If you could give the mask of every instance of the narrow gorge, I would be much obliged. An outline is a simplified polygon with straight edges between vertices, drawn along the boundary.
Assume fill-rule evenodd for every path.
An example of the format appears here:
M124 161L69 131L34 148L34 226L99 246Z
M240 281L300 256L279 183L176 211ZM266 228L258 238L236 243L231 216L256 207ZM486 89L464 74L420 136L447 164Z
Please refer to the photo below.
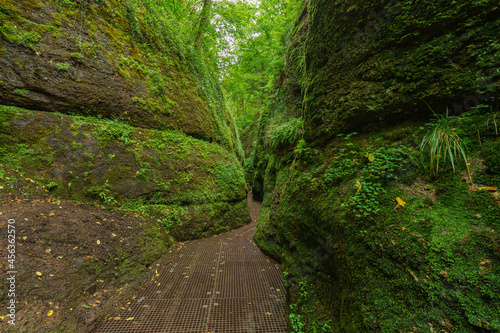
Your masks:
M0 4L0 267L6 276L0 287L0 329L5 332L346 332L500 332L500 93L500 5L492 0L437 1L387 0L181 0L4 0ZM263 202L257 222L255 211L255 200Z

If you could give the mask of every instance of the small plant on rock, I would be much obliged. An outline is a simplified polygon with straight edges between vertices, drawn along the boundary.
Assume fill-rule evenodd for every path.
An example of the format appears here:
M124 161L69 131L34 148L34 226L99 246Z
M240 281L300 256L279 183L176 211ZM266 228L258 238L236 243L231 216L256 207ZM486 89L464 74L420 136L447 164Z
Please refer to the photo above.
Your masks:
M463 157L468 174L470 175L467 159L465 152L465 144L457 134L456 129L452 127L450 123L451 117L448 117L448 108L445 116L436 113L431 109L436 117L437 118L430 123L435 127L426 133L420 145L421 150L429 155L429 165L431 174L436 178L438 174L440 165L449 159L454 173L456 172L455 162L457 158Z

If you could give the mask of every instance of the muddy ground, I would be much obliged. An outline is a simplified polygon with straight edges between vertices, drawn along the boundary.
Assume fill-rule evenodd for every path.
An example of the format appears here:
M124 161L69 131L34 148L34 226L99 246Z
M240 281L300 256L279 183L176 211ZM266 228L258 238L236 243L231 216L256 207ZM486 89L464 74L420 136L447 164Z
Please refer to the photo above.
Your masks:
M175 243L158 221L137 214L119 210L109 210L96 206L78 202L61 200L51 196L30 179L4 168L0 191L0 270L3 274L0 297L0 331L5 332L90 332L100 319L117 310L117 300L124 297L132 299L140 289L143 282L150 279L169 264L169 259L183 244ZM8 261L8 230L15 230L15 260ZM16 301L15 326L10 324L7 306L12 298ZM15 297L9 297L9 282L7 278L15 275Z

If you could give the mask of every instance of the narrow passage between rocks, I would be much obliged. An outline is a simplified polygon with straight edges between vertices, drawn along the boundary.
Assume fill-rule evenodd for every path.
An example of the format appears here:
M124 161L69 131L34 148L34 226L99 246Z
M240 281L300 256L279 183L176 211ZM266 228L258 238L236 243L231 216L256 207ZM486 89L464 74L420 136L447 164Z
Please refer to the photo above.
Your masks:
M264 255L253 242L253 236L256 226L260 203L253 201L249 192L248 198L252 219L251 223L243 227L215 237L186 242L170 265L166 266L152 282L128 305L123 305L125 310L115 316L120 320L111 319L102 324L96 332L255 332L270 333L275 332L286 333L285 308L285 295L282 272L278 263Z

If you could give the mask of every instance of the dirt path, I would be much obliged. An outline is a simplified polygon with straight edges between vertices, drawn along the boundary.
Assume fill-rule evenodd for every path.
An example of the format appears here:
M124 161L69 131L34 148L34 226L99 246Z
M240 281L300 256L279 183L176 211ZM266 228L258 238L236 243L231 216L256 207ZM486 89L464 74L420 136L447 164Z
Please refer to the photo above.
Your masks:
M249 193L249 203L253 222L244 227L218 236L185 243L172 262L156 275L153 281L135 298L123 303L123 310L113 317L108 318L104 324L100 326L97 332L251 332L257 333L286 332L285 311L285 294L283 284L283 277L279 266L276 262L262 254L253 241L253 235L255 228L260 204L252 200Z

